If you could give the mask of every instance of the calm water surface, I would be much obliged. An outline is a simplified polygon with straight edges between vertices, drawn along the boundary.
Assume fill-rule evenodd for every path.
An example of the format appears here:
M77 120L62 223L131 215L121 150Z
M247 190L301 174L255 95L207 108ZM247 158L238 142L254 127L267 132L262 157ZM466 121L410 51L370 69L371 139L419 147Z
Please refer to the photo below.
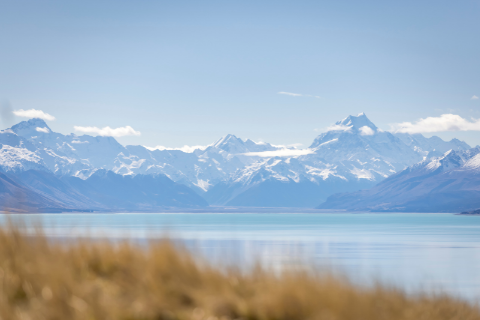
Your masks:
M58 238L83 236L106 237L117 239L127 237L139 240L165 235L183 242L190 248L198 250L213 263L238 265L244 268L258 261L273 268L303 262L345 273L355 281L370 283L374 280L381 280L408 290L441 290L476 301L480 299L480 216L457 216L450 214L336 214L59 214L15 215L13 219L22 219L27 223L41 223L49 236ZM0 217L0 223L5 223L5 217Z

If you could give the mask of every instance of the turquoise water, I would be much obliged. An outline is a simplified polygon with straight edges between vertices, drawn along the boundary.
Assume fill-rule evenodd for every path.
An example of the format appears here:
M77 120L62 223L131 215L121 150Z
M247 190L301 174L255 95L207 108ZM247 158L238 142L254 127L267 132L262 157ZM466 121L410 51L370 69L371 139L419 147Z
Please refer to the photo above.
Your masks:
M40 222L48 236L61 240L66 238L83 236L106 237L114 239L131 238L141 241L166 235L184 243L190 248L197 250L213 263L235 265L247 267L258 261L274 269L304 263L344 273L353 280L368 284L378 280L412 291L419 290L441 290L472 300L480 299L480 216L458 216L450 214L239 214L178 214L58 214L14 215L14 219L22 219L26 226ZM0 223L5 223L5 217L0 217Z

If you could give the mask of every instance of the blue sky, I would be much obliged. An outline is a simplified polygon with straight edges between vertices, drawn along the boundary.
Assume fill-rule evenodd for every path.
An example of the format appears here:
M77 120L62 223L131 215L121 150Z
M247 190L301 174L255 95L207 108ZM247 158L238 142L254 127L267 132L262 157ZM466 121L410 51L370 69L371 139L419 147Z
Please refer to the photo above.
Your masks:
M0 20L0 99L14 110L40 109L57 119L47 122L54 131L69 133L74 131L74 126L103 128L107 126L113 129L128 126L140 134L117 138L123 144L161 145L171 147L208 144L229 133L242 137L279 144L302 143L306 148L322 129L349 115L364 112L380 128L388 130L391 124L450 114L457 115L469 123L480 117L480 99L471 98L480 96L480 1L135 1L1 1ZM480 126L470 125L460 131L428 132L448 139L458 137L473 145L480 144ZM3 128L23 119L17 117L12 119L4 118L1 124ZM278 92L301 94L294 96Z

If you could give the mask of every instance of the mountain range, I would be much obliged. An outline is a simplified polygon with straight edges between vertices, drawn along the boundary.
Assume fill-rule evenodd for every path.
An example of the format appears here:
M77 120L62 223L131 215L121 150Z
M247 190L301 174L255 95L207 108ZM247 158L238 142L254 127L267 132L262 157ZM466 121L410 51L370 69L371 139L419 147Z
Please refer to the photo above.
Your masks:
M326 204L332 204L332 194L358 191L371 188L392 175L396 176L410 166L427 162L448 152L460 153L470 149L470 145L456 139L447 142L437 137L427 138L420 134L396 134L379 129L363 113L340 120L317 137L307 149L298 149L241 139L230 134L208 146L188 152L170 149L154 149L141 146L123 146L112 137L65 135L52 131L45 121L35 118L20 123L0 132L0 163L1 203L12 210L36 211L61 210L102 210L133 211L144 210L153 211L169 207L200 207L209 205L224 206L286 207L314 207L327 200Z
M454 139L448 143L437 137L426 138L421 134L411 135L402 134L399 136L380 130L363 113L356 116L350 116L338 122L327 131L318 136L310 146L308 154L292 157L271 157L257 160L252 164L238 170L231 178L216 185L207 191L205 198L213 204L240 206L275 206L312 207L321 202L334 193L368 189L389 176L400 171L413 164L449 150L467 150L471 147L464 142Z

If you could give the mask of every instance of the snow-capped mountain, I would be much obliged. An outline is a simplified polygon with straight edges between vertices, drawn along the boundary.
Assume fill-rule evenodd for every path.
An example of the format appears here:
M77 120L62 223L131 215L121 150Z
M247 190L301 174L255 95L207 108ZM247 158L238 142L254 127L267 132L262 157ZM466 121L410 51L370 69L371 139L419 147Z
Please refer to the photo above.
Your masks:
M316 138L310 148L315 150L316 157L320 157L329 163L347 163L352 168L356 168L378 174L386 178L391 174L423 159L422 155L411 146L408 146L398 138L389 132L380 130L362 113L357 116L350 116L332 126L329 131L323 133Z
M379 129L362 113L356 116L350 116L338 122L316 138L309 148L311 152L305 155L287 158L281 157L259 160L234 174L229 181L220 184L208 191L205 197L209 203L227 205L243 205L260 206L263 200L277 195L277 206L312 206L325 200L329 195L339 192L348 192L372 187L389 176L404 169L408 166L423 160L436 149L450 147L456 150L462 150L470 148L466 143L446 142L435 136L437 143L417 145L415 141L411 141L408 145L402 140L391 133ZM299 185L309 185L301 189ZM415 138L421 141L420 137Z
M388 178L369 190L333 195L324 203L319 208L330 208L353 210L391 211L414 212L456 212L473 210L480 207L480 146L469 150L459 151L448 151L440 157L432 158L412 166Z
M7 147L1 150L5 155L2 162L4 170L22 170L43 167L48 170L61 175L70 175L86 178L98 169L106 169L122 175L150 174L163 173L175 180L195 188L200 192L205 191L211 186L225 179L238 169L253 161L251 157L242 156L243 153L276 150L277 148L265 143L256 143L250 140L244 141L232 135L226 136L204 150L196 150L192 153L188 153L178 150L150 150L142 146L122 146L113 137L94 137L87 135L78 136L74 134L66 135L53 132L42 119L32 119L20 123L0 133L0 142L7 146L16 147L15 151Z
M147 148L143 146L122 146L113 137L65 135L53 132L42 119L33 119L19 123L11 128L0 132L0 169L5 172L17 173L31 169L51 172L58 176L73 176L85 180L101 169L125 176L164 174L175 182L188 186L204 197L210 204L221 205L256 206L316 206L330 195L337 192L345 192L368 188L406 167L445 150L464 150L470 148L467 144L455 139L447 143L436 136L428 139L420 135L394 134L380 130L363 113L343 119L318 136L308 149L298 150L241 139L233 135L227 135L209 146L188 152L177 150Z
M120 174L145 174L160 173L165 174L175 181L187 185L202 194L218 183L229 179L235 172L256 161L260 157L255 157L245 156L246 153L279 150L279 148L266 143L256 143L251 140L244 141L233 135L229 134L211 145L204 149L198 149L190 153L185 152L178 150L150 150L142 146L126 146L127 151L123 152L115 159L113 167L108 169Z
M19 136L28 140L36 149L36 153L41 155L47 169L58 174L76 175L80 176L84 175L89 176L96 168L106 168L111 169L115 160L121 153L126 151L126 148L118 143L113 137L104 137L100 136L94 137L87 135L78 136L74 134L66 135L53 132L43 120L39 119L30 119L32 120L22 122L12 127L10 130Z

